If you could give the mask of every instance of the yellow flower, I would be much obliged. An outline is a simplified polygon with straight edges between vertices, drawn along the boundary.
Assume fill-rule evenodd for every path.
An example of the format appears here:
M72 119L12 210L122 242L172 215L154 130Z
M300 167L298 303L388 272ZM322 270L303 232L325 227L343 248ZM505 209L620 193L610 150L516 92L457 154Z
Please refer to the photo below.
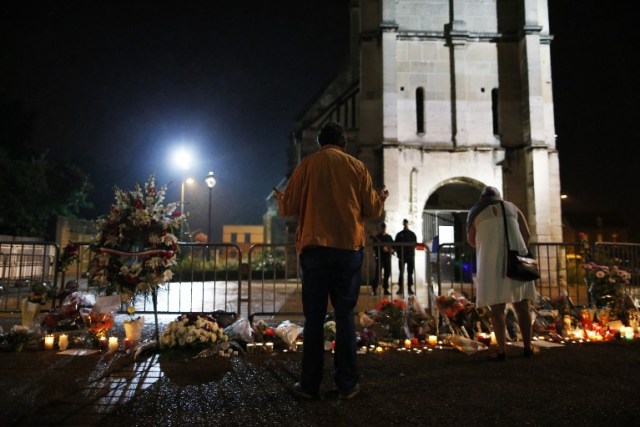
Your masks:
M135 307L136 306L131 305L127 307L127 313L132 316L134 315L136 310Z

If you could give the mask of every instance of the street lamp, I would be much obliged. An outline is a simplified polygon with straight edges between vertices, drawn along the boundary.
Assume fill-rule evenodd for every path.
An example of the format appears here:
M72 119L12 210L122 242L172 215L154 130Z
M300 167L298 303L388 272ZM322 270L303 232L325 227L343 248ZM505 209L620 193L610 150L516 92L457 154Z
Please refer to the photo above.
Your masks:
M211 243L211 221L212 199L212 190L216 183L216 180L213 172L211 170L206 177L205 182L209 190L209 202L208 225L208 239Z
M180 201L181 211L182 215L185 215L185 221L181 222L180 225L180 239L184 239L183 229L183 225L186 220L187 215L185 207L185 183L187 184L191 184L195 181L193 179L189 177L190 178L183 179L181 183L181 203Z

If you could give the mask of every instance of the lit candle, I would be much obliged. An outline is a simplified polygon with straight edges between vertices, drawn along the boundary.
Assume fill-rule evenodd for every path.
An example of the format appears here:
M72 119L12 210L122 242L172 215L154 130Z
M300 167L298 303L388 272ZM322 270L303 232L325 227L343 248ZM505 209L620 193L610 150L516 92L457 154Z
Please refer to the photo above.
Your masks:
M123 342L123 348L126 352L127 351L133 348L133 341L127 338L125 338Z
M253 343L247 343L246 346L246 351L249 355L250 354L254 353L255 344Z
M119 345L118 342L118 338L113 336L111 337L109 337L108 344L108 348L110 352L112 352L118 350Z
M256 343L255 346L255 352L258 353L262 353L264 351L264 347L263 343Z
M54 347L54 339L55 339L54 335L46 335L44 339L44 349L47 350L52 350Z
M490 337L490 344L493 345L498 345L498 343L496 337L495 332L491 332Z
M628 340L632 340L634 337L634 331L632 327L626 327L624 337Z
M296 351L301 352L299 351L303 351L303 342L296 342Z
M411 340L409 339L405 339L404 342L404 348L408 349L411 348Z
M68 336L65 334L61 334L59 337L58 342L58 346L61 351L63 351L67 349L68 345Z
M428 343L430 346L434 346L437 345L437 336L433 335L430 335L428 338Z
M267 342L265 345L265 349L267 353L272 353L273 351L273 343L271 342Z
M377 348L376 346L375 352L378 353L382 353L383 351L382 347L378 346Z

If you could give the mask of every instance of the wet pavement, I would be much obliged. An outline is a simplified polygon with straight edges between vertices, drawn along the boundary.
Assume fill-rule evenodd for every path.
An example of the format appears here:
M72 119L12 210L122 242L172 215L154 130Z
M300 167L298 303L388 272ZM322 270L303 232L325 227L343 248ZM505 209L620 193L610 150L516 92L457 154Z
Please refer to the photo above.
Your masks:
M505 362L490 360L486 351L469 355L453 350L410 352L393 350L380 354L358 355L362 392L351 400L339 400L332 388L330 352L325 359L325 378L320 400L299 400L289 390L297 379L300 366L300 353L244 354L229 358L218 357L194 358L195 352L177 350L144 353L135 360L122 352L72 356L58 355L56 351L30 350L0 353L0 425L94 425L175 426L227 425L232 426L283 425L330 426L363 425L607 425L637 422L640 369L640 341L617 341L608 343L569 344L558 348L543 348L540 354L530 360L522 357L522 348L510 347ZM12 319L2 318L5 329ZM150 336L152 329L147 327L144 335Z

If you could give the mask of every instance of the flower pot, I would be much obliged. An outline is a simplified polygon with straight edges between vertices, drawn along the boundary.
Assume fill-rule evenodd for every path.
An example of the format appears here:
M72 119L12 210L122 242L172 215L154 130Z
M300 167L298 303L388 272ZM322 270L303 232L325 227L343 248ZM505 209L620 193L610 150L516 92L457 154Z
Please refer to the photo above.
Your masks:
M126 337L131 343L134 346L138 344L141 338L141 334L144 326L144 317L140 316L137 320L130 320L124 321L124 328Z
M22 300L21 315L21 322L22 326L29 327L38 313L40 309L40 304L30 302L26 299Z

